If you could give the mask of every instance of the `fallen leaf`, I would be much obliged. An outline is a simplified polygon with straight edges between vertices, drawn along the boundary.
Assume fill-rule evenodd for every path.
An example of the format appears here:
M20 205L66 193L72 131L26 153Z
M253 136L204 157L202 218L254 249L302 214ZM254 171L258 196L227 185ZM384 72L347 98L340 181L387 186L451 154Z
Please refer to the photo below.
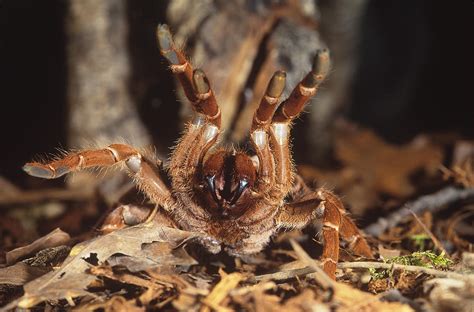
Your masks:
M369 209L377 206L382 202L381 195L388 195L399 198L405 198L413 194L416 190L411 180L414 173L422 172L431 177L438 173L442 160L442 153L441 148L431 143L426 137L420 136L416 138L410 143L402 145L395 145L386 142L370 130L347 123L342 121L337 127L335 149L335 157L340 161L342 166L336 170L323 170L308 166L298 166L298 171L306 181L316 181L317 186L323 186L330 189L334 189L343 196L344 201L350 204L351 212L357 215L363 215Z
M148 244L154 242L167 242L172 246L178 246L184 242L198 235L198 234L161 226L154 222L150 222L119 230L76 245L71 251L69 256L60 268L24 285L25 295L16 301L17 306L23 308L30 308L45 300L57 300L63 298L72 298L89 294L86 289L89 284L96 278L87 272L93 265L102 264L110 257L117 253L137 258L144 257L152 261L154 265L170 265L179 260L169 256L153 258L156 254L151 254L143 250L143 244Z
M423 137L417 137L411 143L403 145L395 145L387 143L373 132L367 129L351 127L340 127L336 142L336 157L340 160L347 166L361 173L365 183L379 192L389 194L396 197L403 197L411 195L415 190L410 180L411 175L416 171L421 169L431 175L437 172L442 160L442 153L439 147L433 145Z
M58 228L48 234L36 240L32 243L26 246L20 247L10 251L6 255L6 259L7 265L11 265L20 259L44 249L58 246L67 244L70 240L69 234Z
M153 242L149 244L143 244L142 248L143 254L147 257L133 257L125 255L112 255L107 261L110 266L121 265L125 267L131 272L136 272L153 269L153 268L158 267L163 268L167 264L173 267L180 266L186 267L197 264L197 261L193 258L184 250L183 246L173 246L173 244L169 242ZM157 263L156 259L160 259L160 263Z

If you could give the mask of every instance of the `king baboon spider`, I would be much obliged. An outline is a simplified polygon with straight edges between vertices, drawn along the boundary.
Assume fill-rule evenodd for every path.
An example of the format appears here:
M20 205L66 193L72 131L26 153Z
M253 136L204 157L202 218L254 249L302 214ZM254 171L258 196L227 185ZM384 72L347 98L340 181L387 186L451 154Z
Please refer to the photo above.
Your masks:
M157 37L161 53L170 64L170 69L179 80L194 110L195 115L172 153L167 171L170 183L166 182L160 170L161 163L142 154L136 148L122 144L113 144L103 149L80 151L48 163L28 162L23 168L28 174L42 178L57 178L68 173L91 167L104 167L123 162L139 187L159 209L155 218L184 230L199 232L206 236L199 241L213 254L223 249L233 255L251 254L263 249L273 234L281 228L302 228L321 219L322 224L322 236L324 244L322 258L323 268L334 279L339 253L339 234L356 253L371 259L372 253L366 241L346 212L339 198L326 189L311 190L296 173L293 165L289 143L289 137L292 120L298 116L309 99L313 96L329 70L330 63L328 50L317 50L312 69L294 89L288 99L279 104L285 85L286 73L278 70L270 80L265 94L253 118L250 137L256 156L252 158L243 152L217 147L216 143L221 132L220 111L213 92L203 71L193 68L181 51L176 49L170 31L166 25L158 25ZM108 220L111 225L118 214L112 213Z

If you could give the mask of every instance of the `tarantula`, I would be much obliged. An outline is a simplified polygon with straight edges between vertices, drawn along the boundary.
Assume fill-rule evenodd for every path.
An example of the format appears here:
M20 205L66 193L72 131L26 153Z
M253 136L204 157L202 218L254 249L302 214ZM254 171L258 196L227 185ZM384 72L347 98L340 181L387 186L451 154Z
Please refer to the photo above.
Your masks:
M176 48L167 25L158 25L157 38L161 53L170 64L170 69L180 82L194 110L195 114L172 153L167 171L170 180L164 178L161 162L143 154L133 147L123 144L113 144L103 149L82 151L69 154L60 159L47 163L29 162L22 168L30 175L42 178L57 178L71 172L91 167L104 167L123 162L138 186L159 209L153 217L184 230L204 233L204 238L199 241L212 253L218 253L223 249L232 255L252 254L262 250L275 232L282 228L302 228L317 221L322 220L322 236L324 244L322 259L323 269L334 279L339 253L339 236L346 240L355 253L372 259L372 253L366 241L346 212L339 198L327 189L311 190L296 173L293 165L289 142L289 137L292 120L299 115L306 103L315 93L329 71L330 63L328 50L317 50L312 69L294 89L289 97L279 105L279 100L285 87L286 73L278 70L270 80L265 94L253 118L250 134L250 139L256 155L251 157L244 152L218 147L217 142L220 132L220 110L207 78L202 70L194 70L182 52ZM117 216L112 213L109 222Z

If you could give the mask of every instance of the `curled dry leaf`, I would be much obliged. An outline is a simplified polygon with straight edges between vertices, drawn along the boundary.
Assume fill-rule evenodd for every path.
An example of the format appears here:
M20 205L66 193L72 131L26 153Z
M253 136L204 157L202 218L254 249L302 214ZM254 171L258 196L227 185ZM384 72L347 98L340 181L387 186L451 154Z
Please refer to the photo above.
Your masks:
M142 247L153 242L161 242L175 248L191 238L196 237L196 233L187 232L172 228L164 227L154 222L150 222L116 231L76 245L71 251L69 256L58 270L49 273L23 286L26 294L4 309L16 307L30 308L45 300L57 300L63 298L71 298L88 295L87 287L95 279L95 275L87 274L90 267L95 264L102 264L114 254L121 254L132 257L149 259L154 266L179 264L179 258L171 257L167 254L151 253Z
M26 246L20 247L15 249L11 251L6 254L6 259L7 265L12 265L20 259L44 249L58 246L67 244L70 240L69 234L58 228L48 234L36 240L32 243Z

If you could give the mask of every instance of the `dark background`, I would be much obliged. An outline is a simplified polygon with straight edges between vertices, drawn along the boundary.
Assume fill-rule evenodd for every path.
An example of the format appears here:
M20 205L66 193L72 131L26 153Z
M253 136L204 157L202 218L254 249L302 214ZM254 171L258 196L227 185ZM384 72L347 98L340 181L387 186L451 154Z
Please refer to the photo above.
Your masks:
M404 142L421 132L454 132L469 138L474 138L474 105L472 93L473 25L473 1L446 2L405 0L401 1L370 1L362 23L362 34L359 46L360 54L348 116L356 121L373 128L391 142ZM0 124L1 142L0 174L21 185L24 178L21 166L39 152L50 151L59 146L67 146L66 137L67 108L66 101L67 71L65 49L66 42L64 24L67 2L59 0L38 1L32 0L0 0L0 92L1 114ZM165 22L166 1L130 0L130 47L134 56L141 61L132 64L134 75L151 76L156 73L157 84L172 98L174 87L168 76L159 76L166 68L158 55L154 41L154 31L156 24ZM165 107L156 109L146 105L140 105L141 115L151 134L171 143L178 137L177 112ZM151 94L159 91L149 90Z

